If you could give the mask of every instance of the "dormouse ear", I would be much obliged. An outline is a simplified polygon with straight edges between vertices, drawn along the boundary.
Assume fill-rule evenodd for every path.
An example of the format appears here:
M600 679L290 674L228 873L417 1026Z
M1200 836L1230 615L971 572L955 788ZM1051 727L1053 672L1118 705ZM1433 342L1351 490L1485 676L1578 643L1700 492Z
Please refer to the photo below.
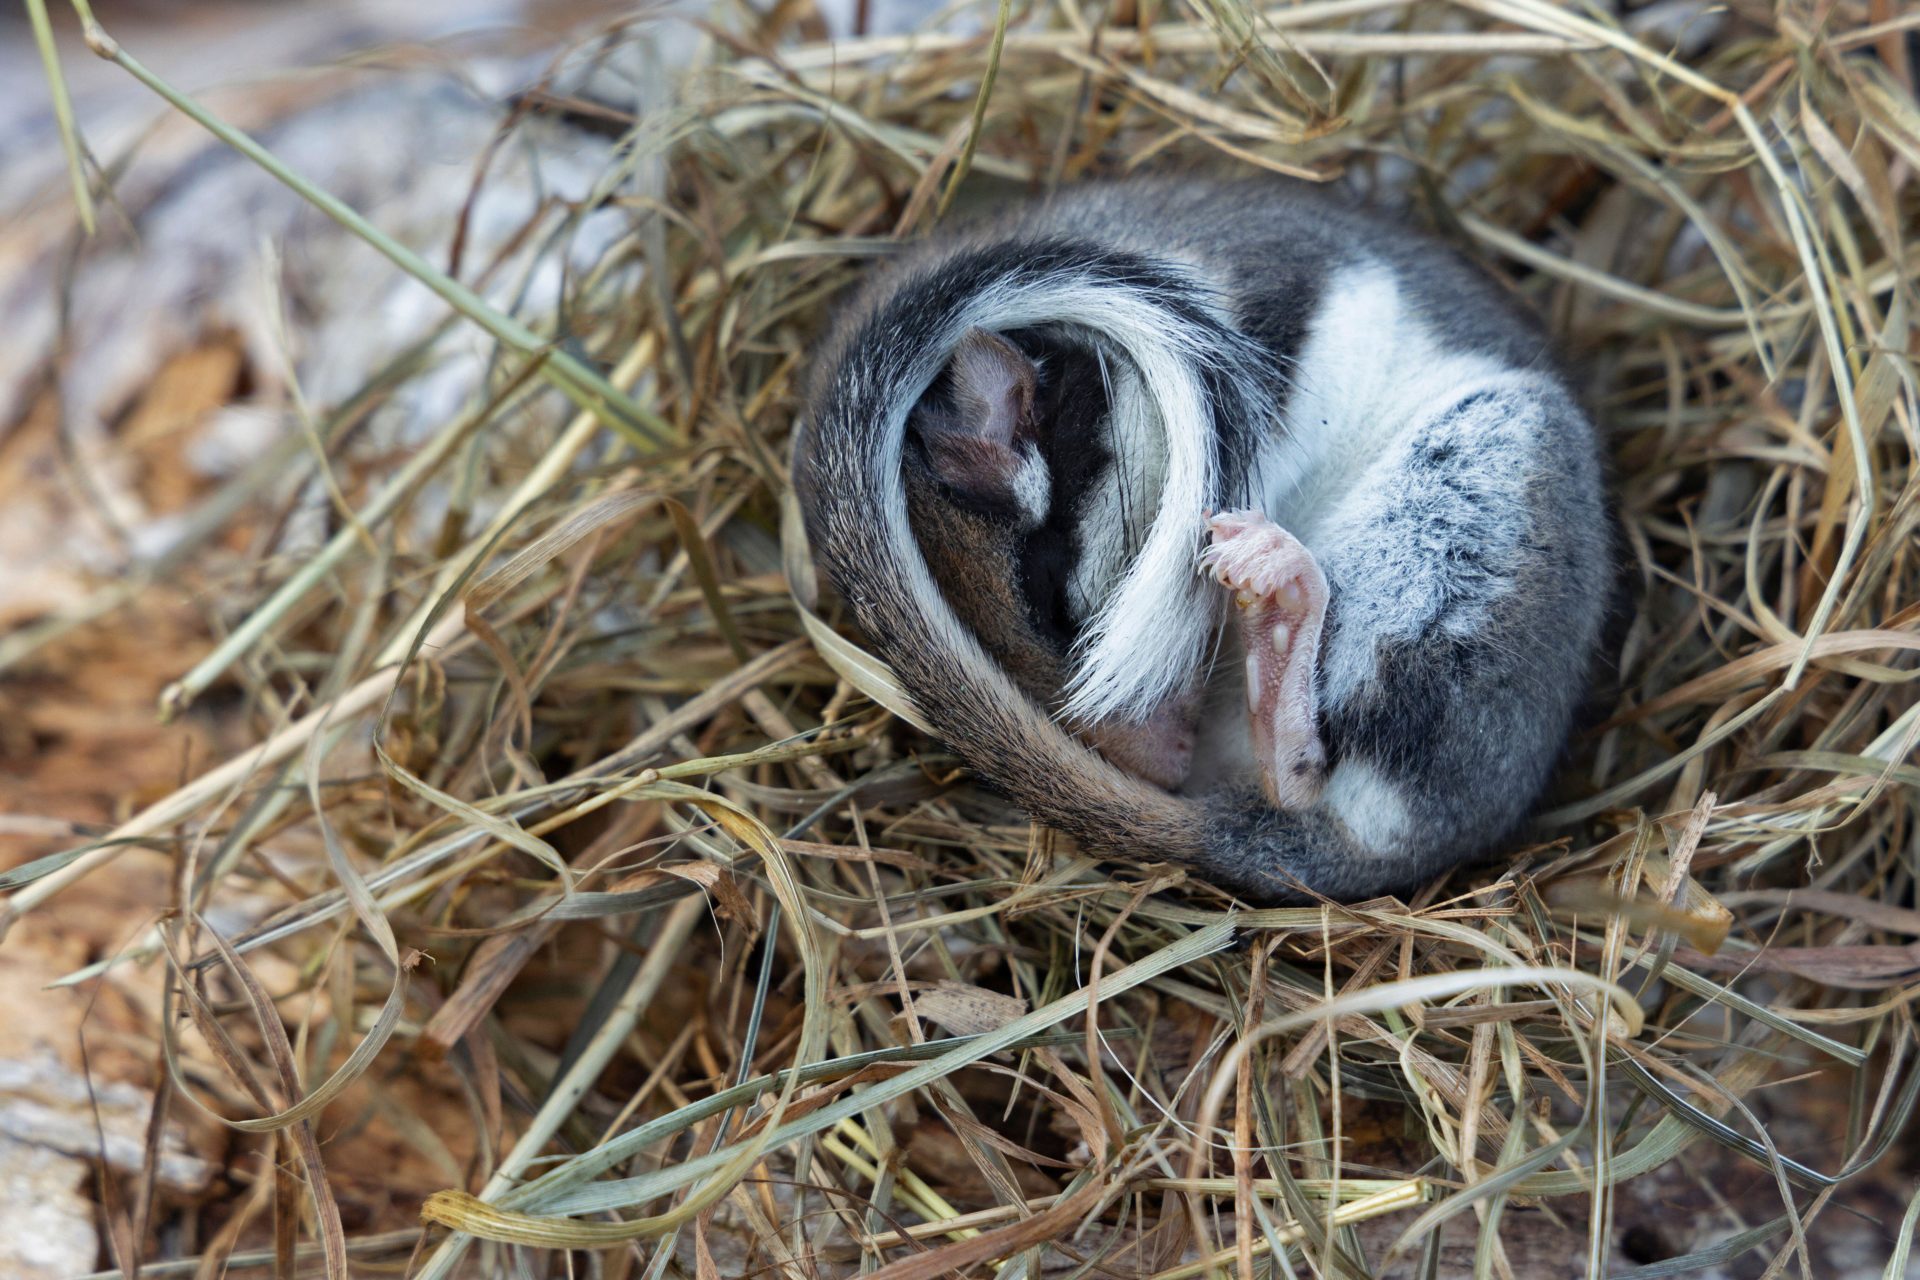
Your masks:
M958 345L944 377L944 403L925 402L913 419L936 477L953 489L991 503L1016 498L1022 470L1039 464L1020 445L1033 440L1037 371L1032 361L1003 337L975 328Z
M1006 339L983 329L972 329L957 347L950 367L957 410L969 429L989 442L1010 446L1025 432L1030 435L1037 371L1032 362Z

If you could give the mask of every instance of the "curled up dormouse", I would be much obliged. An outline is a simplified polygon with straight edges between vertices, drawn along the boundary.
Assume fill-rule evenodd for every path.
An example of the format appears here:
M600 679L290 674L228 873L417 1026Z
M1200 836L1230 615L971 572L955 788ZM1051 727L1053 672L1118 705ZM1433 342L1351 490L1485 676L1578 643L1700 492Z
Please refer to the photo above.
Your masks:
M923 717L976 772L1038 818L1114 861L1173 861L1253 903L1404 891L1515 834L1549 779L1586 688L1613 583L1612 541L1595 432L1556 364L1542 325L1447 247L1302 184L1181 180L1089 186L914 247L869 279L822 345L795 448L794 480L815 562Z

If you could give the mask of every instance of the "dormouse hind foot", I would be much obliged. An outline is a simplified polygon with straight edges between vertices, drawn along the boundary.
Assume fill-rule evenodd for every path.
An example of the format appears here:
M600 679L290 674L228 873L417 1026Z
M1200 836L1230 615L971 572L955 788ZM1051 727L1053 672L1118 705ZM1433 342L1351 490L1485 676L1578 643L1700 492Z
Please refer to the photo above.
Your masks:
M1231 592L1246 659L1246 686L1252 738L1267 799L1281 809L1305 808L1317 802L1325 779L1326 754L1317 729L1316 671L1328 597L1326 581L1311 553L1293 536L1256 511L1214 515L1207 521L1211 540L1199 564Z

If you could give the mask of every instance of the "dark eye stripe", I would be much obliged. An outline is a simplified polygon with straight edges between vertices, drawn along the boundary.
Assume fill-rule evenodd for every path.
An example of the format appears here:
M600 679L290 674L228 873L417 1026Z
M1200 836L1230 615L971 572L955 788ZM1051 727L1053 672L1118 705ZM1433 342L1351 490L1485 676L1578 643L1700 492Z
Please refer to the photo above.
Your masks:
M1039 364L1042 371L1036 415L1043 429L1039 442L1051 486L1047 519L1023 540L1021 559L1022 589L1033 626L1064 655L1077 640L1080 620L1073 617L1068 589L1084 551L1081 514L1096 486L1111 482L1111 451L1102 425L1111 409L1099 358L1091 348L1042 334L1024 332L1010 336Z

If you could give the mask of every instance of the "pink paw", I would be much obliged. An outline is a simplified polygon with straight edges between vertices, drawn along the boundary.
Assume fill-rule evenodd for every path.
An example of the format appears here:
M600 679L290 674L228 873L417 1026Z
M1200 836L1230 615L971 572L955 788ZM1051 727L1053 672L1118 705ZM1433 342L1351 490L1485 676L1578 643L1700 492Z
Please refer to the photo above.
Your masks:
M1279 808L1299 808L1316 802L1325 777L1325 752L1317 733L1316 663L1328 596L1326 581L1313 557L1297 539L1256 511L1217 514L1208 521L1212 539L1199 564L1233 592L1246 662L1246 683L1251 732L1266 795Z
M1200 566L1211 572L1220 583L1236 590L1236 603L1244 610L1261 598L1279 596L1295 607L1306 605L1308 595L1316 585L1324 596L1324 580L1309 551L1292 535L1256 511L1217 514L1207 521L1212 540L1200 557Z

